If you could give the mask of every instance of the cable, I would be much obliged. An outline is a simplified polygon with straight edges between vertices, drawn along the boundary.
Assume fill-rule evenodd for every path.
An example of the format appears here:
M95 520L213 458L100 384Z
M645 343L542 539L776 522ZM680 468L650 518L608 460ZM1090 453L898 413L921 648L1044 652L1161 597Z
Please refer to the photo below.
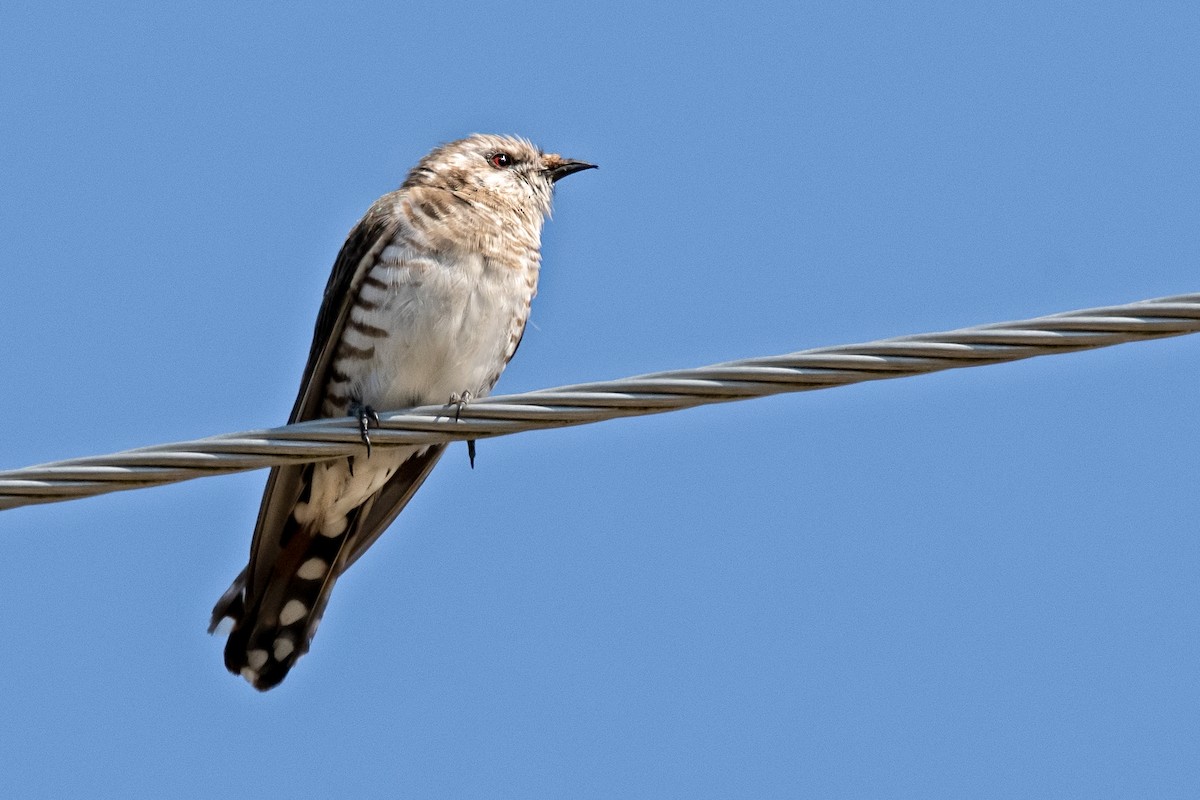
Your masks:
M919 334L859 344L835 346L700 367L474 400L457 412L448 406L428 406L380 414L381 428L370 433L373 447L486 438L536 429L561 427L791 392L831 388L871 380L895 378L1200 332L1200 294L1189 294L937 333ZM356 420L344 417L142 448L104 456L82 457L0 473L0 509L59 501L289 463L322 460L363 453Z

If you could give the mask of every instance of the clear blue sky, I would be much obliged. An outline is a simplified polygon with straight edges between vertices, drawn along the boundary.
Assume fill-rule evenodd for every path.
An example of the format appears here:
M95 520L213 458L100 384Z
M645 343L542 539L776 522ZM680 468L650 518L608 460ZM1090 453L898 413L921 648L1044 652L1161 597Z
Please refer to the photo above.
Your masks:
M261 696L222 669L220 640L204 634L210 606L245 561L265 472L0 513L5 572L0 629L0 797L1190 797L1200 783L1200 576L1197 337L1173 340L483 442L475 471L457 446L393 528L340 583L312 649L280 689ZM475 131L513 132L603 168L565 181L544 238L544 275L528 336L498 389L517 391L1200 290L1200 12L1196 4L838 3L351 4L267 10L251 3L7 4L0 13L0 416L2 468L280 423L291 408L327 273L349 227L434 144Z

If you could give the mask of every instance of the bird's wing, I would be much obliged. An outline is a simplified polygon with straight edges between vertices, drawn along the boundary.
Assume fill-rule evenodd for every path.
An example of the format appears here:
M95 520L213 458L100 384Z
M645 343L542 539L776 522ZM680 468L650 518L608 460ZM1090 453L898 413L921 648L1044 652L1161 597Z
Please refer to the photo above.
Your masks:
M396 192L379 199L351 231L336 260L325 291L299 393L289 423L316 419L320 414L331 362L362 280L399 227L400 219L395 210ZM285 540L285 530L292 511L306 483L305 475L311 473L311 463L271 468L265 489L252 542L249 562L246 570L218 602L213 615L214 626L224 616L240 617L242 593L237 590L244 587L246 599L257 597L265 588Z
M352 230L338 255L324 293L324 299L316 322L313 341L301 383L300 390L289 423L318 418L328 377L328 370L354 300L368 271L399 228L401 218L396 210L399 192L393 192L378 199Z

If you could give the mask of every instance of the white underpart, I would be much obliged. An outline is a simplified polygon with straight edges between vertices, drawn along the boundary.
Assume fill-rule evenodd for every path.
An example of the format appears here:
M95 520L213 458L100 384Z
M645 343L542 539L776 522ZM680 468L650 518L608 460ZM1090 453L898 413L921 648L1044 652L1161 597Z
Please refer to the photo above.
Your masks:
M530 297L524 273L493 264L477 253L435 259L418 255L395 242L384 250L371 275L391 285L390 291L364 287L364 295L370 299L370 292L382 293L383 307L362 315L366 323L394 331L391 337L374 340L375 356L351 381L366 403L382 410L409 402L443 403L466 390L479 397L491 389L488 383L505 362L514 317L525 313Z
M406 246L402 238L393 239L369 274L389 287L362 286L363 297L378 307L370 311L354 308L353 319L392 332L387 338L369 337L349 327L343 332L349 344L358 348L375 347L372 359L348 362L343 368L350 378L350 395L379 411L421 404L443 404L466 391L476 398L486 396L509 354L514 322L526 315L532 292L525 272L496 264L475 253L429 257ZM374 449L370 458L355 457L352 474L346 461L325 462L315 466L309 502L298 505L294 515L302 524L317 522L317 532L329 537L340 536L346 528L346 515L375 493L418 448Z

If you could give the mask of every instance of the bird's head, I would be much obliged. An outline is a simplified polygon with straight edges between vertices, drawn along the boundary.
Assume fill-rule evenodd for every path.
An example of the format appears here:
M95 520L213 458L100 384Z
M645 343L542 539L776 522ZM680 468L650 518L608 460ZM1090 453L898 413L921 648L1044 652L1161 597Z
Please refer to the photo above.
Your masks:
M442 145L431 152L413 169L404 185L449 190L464 199L498 208L512 208L523 214L543 216L549 213L554 184L562 178L579 171L594 168L593 164L543 152L524 138L487 134L475 134L466 138Z

